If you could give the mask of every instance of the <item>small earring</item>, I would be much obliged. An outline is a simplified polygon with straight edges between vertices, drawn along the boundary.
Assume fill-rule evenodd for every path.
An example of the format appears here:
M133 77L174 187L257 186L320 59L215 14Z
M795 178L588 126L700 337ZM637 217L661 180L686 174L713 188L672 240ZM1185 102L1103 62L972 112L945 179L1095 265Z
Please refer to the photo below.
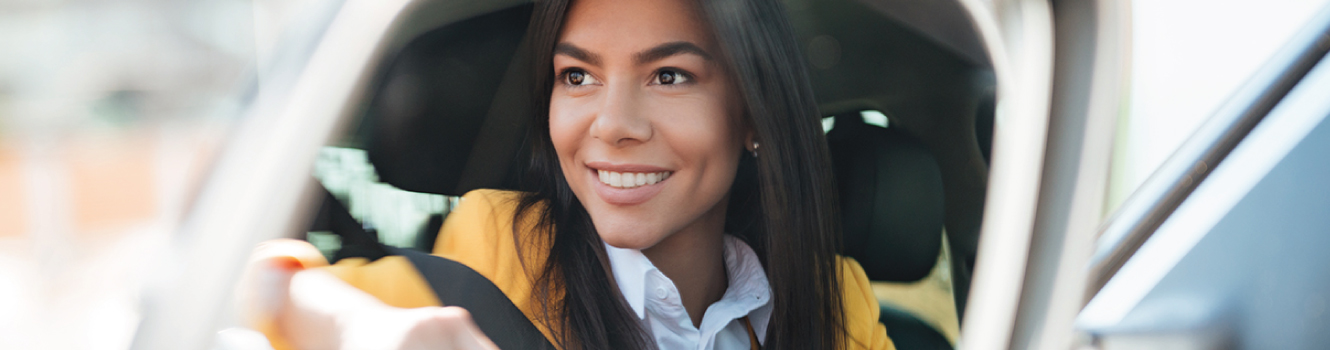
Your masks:
M753 142L753 147L751 151L750 152L754 158L758 157L757 149L758 149L760 145L757 141Z

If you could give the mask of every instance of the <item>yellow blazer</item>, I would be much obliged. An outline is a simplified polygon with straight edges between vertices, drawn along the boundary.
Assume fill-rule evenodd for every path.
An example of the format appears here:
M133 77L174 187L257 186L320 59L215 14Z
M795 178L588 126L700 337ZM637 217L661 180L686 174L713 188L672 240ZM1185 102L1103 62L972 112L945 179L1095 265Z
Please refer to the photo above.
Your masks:
M524 249L528 259L519 259L512 229L512 220L519 196L516 192L492 190L476 190L467 193L445 222L437 239L433 254L461 263L485 277L500 289L511 301L548 339L552 339L550 330L537 320L537 306L531 300L534 274L540 266L528 265L544 261L544 251L537 242L521 242L536 249ZM442 306L424 278L405 257L389 256L372 262L360 258L345 259L326 269L346 282L376 297L388 305L405 308ZM848 340L847 349L895 350L883 324L878 322L879 306L868 279L861 266L851 258L841 257L841 279Z

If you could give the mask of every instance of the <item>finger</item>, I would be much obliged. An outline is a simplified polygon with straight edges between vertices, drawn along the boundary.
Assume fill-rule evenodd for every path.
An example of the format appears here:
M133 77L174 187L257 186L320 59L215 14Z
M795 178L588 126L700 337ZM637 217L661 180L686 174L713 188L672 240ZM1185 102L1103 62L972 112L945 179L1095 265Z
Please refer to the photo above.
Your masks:
M497 350L498 348L479 328L474 322L468 311L459 307L432 307L415 309L411 311L424 313L425 319L406 336L403 349L437 349L441 344L446 349L471 350Z
M257 330L266 331L287 299L286 295L292 275L297 271L301 270L303 265L296 258L283 255L275 255L258 258L252 258L243 271L237 292L243 316L249 326Z
M237 287L237 293L242 320L251 328L270 335L277 334L277 320L281 315L282 310L289 301L289 288L291 279L294 273L307 268L328 265L316 248L306 242L288 239L265 241L254 248Z
M461 333L457 340L465 344L469 349L488 350L497 350L498 348L479 328L475 323L469 312L462 308L454 306L440 308L437 312L443 316L451 319L453 324L456 328Z
M309 269L296 272L290 279L287 303L282 309L278 321L281 332L297 349L395 349L401 335L415 322L403 316L399 309L384 304L373 296L346 283L334 275L322 269Z

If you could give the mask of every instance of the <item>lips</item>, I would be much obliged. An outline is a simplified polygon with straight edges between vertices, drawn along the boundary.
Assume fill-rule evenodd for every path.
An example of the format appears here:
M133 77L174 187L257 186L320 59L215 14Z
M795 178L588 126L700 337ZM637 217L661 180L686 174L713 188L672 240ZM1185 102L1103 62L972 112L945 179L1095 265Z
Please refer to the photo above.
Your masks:
M674 171L654 166L627 164L612 164L600 162L587 163L590 173L587 180L601 199L608 204L623 206L641 204L651 199L663 189L667 179L673 175Z

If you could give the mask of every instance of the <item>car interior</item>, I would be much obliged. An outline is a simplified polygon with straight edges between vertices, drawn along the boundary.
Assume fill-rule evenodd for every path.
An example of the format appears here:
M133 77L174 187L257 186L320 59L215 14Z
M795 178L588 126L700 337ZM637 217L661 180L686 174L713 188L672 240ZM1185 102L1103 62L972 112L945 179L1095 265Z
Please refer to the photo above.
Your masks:
M945 267L952 290L947 300L961 319L979 237L994 117L994 74L966 11L955 1L933 1L920 4L904 0L868 1L847 0L813 1L786 0L786 6L808 60L814 89L832 156L841 205L844 254L860 262L871 280L888 284L913 284L932 275L944 250L949 252ZM359 115L332 146L363 151L376 181L403 191L453 198L478 188L521 189L518 179L528 159L525 138L529 114L527 58L520 49L532 5L523 4L432 27L426 15L407 15L400 45L390 46L363 95ZM382 254L351 251L378 239L373 228L351 216L347 197L328 193L309 231L332 232L342 240L341 250L330 252L333 258ZM937 325L889 300L882 300L881 319L899 349L952 349L956 340L943 334ZM399 246L428 252L446 214L446 208L429 214L413 240ZM885 121L865 116L884 115Z

